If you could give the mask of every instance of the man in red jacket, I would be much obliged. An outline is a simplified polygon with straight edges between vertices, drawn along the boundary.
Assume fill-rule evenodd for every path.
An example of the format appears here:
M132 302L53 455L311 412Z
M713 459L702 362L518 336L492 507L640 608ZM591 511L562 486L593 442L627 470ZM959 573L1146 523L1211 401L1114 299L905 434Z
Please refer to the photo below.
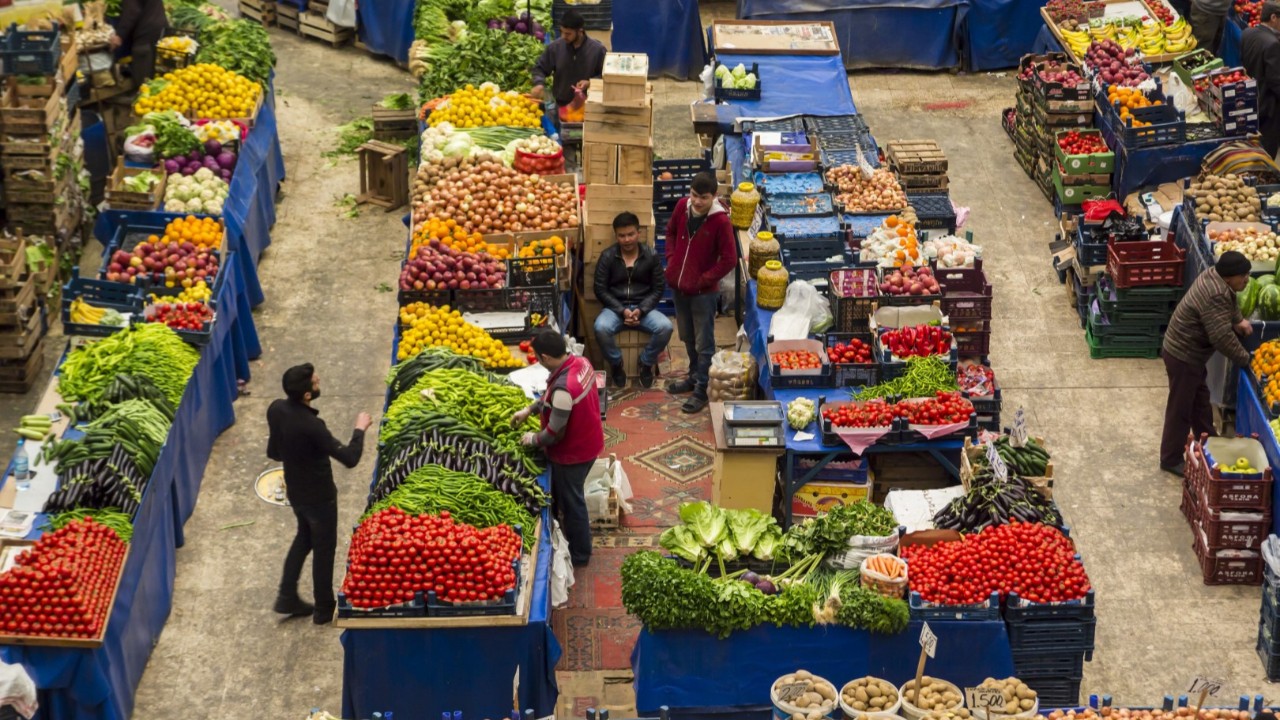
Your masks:
M554 330L544 329L532 340L532 348L541 364L550 372L546 390L541 399L516 413L511 420L513 427L519 427L535 411L539 412L541 431L524 433L522 445L542 448L549 461L553 513L559 515L562 528L569 545L573 566L587 566L592 552L591 526L584 495L585 481L593 464L605 447L599 397L594 368L585 357L569 355L564 337Z
M665 250L667 284L673 287L677 326L688 353L690 368L688 378L668 384L667 391L674 394L692 393L681 408L684 413L696 413L706 407L709 368L715 349L714 329L719 299L719 283L733 268L738 258L734 232L727 211L716 199L718 184L712 172L701 172L693 178L689 197L680 199L668 223Z

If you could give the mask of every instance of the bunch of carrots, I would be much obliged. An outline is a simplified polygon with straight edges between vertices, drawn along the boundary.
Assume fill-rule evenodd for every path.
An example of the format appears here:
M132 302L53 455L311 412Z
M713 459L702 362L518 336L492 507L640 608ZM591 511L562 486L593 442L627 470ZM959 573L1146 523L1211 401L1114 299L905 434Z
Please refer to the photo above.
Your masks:
M893 555L882 554L869 557L865 561L866 570L873 571L893 580L905 577L906 573L906 563L901 559Z

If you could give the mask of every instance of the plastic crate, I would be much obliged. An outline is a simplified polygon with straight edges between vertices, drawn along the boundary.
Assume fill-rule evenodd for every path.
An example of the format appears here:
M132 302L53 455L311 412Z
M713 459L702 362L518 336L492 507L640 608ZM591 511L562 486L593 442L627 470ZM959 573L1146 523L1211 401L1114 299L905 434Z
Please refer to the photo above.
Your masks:
M1035 690L1041 707L1074 707L1078 705L1082 681L1082 677L1066 678L1057 677L1051 678L1023 677L1019 673L1019 679L1023 680L1031 689Z
M1016 676L1020 678L1031 677L1081 677L1085 660L1090 653L1076 651L1072 652L1059 652L1019 651L1013 653L1013 661Z
M506 261L508 269L508 285L512 287L523 288L549 286L557 286L559 275L559 262L561 258L557 256L539 256L524 258L511 258Z
M1197 531L1194 534L1193 549L1201 568L1203 582L1207 585L1261 585L1263 581L1263 559L1260 553L1254 552L1252 557L1220 557L1217 552L1224 548L1213 548L1205 545L1203 534Z
M1260 628L1256 649L1263 666L1263 669L1268 682L1280 682L1280 652L1272 652L1272 650L1263 640Z
M844 333L852 333L868 328L868 321L878 301L879 293L876 269L872 268L847 268L830 271L827 295L830 302L836 331Z
M16 23L10 25L6 33L0 40L0 75L51 75L56 74L61 57L60 29L56 22L52 30L31 31L19 30Z
M553 26L559 27L561 18L570 8L575 10L584 18L584 29L591 30L610 30L612 26L612 0L600 0L596 3L589 4L585 3L570 4L561 0L555 0L552 6Z
M688 195L690 182L694 176L700 172L707 172L711 170L710 163L702 158L688 158L686 159L666 159L653 161L653 201L655 208L673 209L679 200ZM671 180L660 180L658 176L667 171L673 175ZM665 221L660 226L665 227Z
M988 328L977 332L954 332L954 338L958 355L968 357L985 356L990 352L991 330Z
M873 137L867 132L824 132L816 136L815 142L820 151L835 152L844 152L856 150L874 150L876 146Z
M881 382L894 379L902 375L906 369L906 362L894 360L891 355L886 354L878 338L873 344L874 356L880 366ZM959 354L953 337L953 342L949 360L950 369L954 373L958 365Z
M1116 336L1159 338L1162 334L1162 328L1158 319L1153 323L1134 322L1130 323L1112 323L1108 317L1102 313L1096 299L1091 303L1088 324L1089 332L1096 338L1107 341Z
M1162 315L1167 319L1176 307L1182 295L1182 289L1175 287L1141 287L1124 290L1115 288L1109 276L1105 275L1098 281L1096 295L1100 309L1110 319L1117 322L1126 322L1130 320L1145 320L1154 315Z
M818 284L827 282L832 270L854 264L855 258L852 252L846 250L843 254L843 259L839 262L833 262L825 260L803 260L792 257L789 251L782 250L782 260L788 271L791 280L807 280Z
M978 266L973 268L939 268L934 271L935 276L942 289L941 309L951 320L990 320L992 316L992 285L988 282L984 271Z
M943 296L940 291L938 294L917 295L905 294L889 294L881 293L879 300L880 306L907 306L930 305L936 302L941 303ZM886 277L900 268L877 268L879 282L883 283Z
M1085 128L1072 131L1060 131L1055 133L1053 146L1056 159L1065 174L1070 175L1085 175L1108 174L1114 170L1115 160L1115 153L1111 151L1097 153L1072 155L1065 152L1057 141L1062 138L1070 132L1075 132L1082 136L1089 135L1101 136L1101 131L1094 129Z
M810 481L832 481L836 482L865 483L869 477L869 462L867 456L847 460L833 460L816 472ZM793 458L792 472L794 477L802 477L818 463L817 457L795 454Z
M1002 393L997 381L993 394L986 396L965 396L974 407L976 413L980 415L986 415L999 414L1002 409Z
M831 362L837 386L854 386L861 387L875 385L879 379L879 366L874 359L874 348L872 348L873 357L871 362L864 364ZM853 339L859 339L871 346L873 338L869 330L858 332L827 332L825 346L828 350L838 343L847 342Z
M422 592L416 592L414 600L404 603L400 603L384 607L367 609L355 608L348 600L345 593L339 592L337 596L337 617L342 618L415 618L426 617L426 605L424 596Z
M1182 286L1186 252L1171 241L1110 243L1108 250L1107 270L1116 288L1123 289L1146 286Z
M999 593L993 592L986 602L975 605L943 605L926 602L917 591L910 591L908 599L910 618L914 620L936 621L951 620L982 621L998 620L1000 616L1000 608Z
M1057 620L1013 620L1006 616L1006 624L1009 636L1010 648L1014 651L1042 650L1060 652L1091 652L1094 648L1097 618Z
M850 115L820 116L804 116L803 120L806 131L811 134L838 133L858 133L865 134L869 132L869 127L861 115L854 114Z
M978 415L970 415L967 426L949 434L929 438L918 431L911 428L906 418L900 418L900 427L897 438L900 443L921 443L933 440L951 440L965 438L976 441L978 428Z
M811 237L778 236L781 249L789 255L791 259L801 262L810 262L825 261L829 258L846 254L850 251L845 236L842 232L834 234Z
M211 340L213 325L216 320L217 299L210 299L207 303L208 307L215 314L212 318L205 322L200 330L193 330L172 328L177 335L189 344L199 347L207 345ZM157 292L158 297L166 294L170 297L175 297L181 292L181 288L159 288L166 293ZM145 318L151 304L148 302L141 315ZM144 318L140 322L148 322Z
M740 125L743 133L748 134L756 132L805 132L805 120L800 117L791 117L789 118L762 120L742 120Z
M1158 337L1153 345L1124 343L1116 344L1103 344L1086 330L1086 342L1089 348L1091 358L1095 359L1118 358L1139 358L1154 359L1160 356L1160 341Z
M1023 599L1014 591L1006 598L1005 619L1012 622L1083 620L1088 620L1096 617L1095 591L1090 589L1082 599L1051 603L1038 603Z
M1186 127L1185 116L1169 104L1131 110L1138 119L1151 124L1138 127L1133 126L1131 121L1121 122L1118 117L1111 119L1111 113L1104 114L1117 138L1128 149L1132 149L1186 142ZM1140 110L1142 117L1137 117Z
M144 306L143 292L137 286L79 276L79 266L72 269L72 277L63 287L61 299L61 318L65 334L98 337L104 337L124 328L118 327L73 323L70 319L70 307L73 300L79 298L94 306L113 309L122 314L140 316Z
M760 78L758 63L753 63L747 71L756 77L755 87L749 89L741 88L730 88L720 85L719 78L714 78L714 97L717 101L724 100L760 100L763 84Z
M1087 267L1105 265L1107 261L1107 252L1108 244L1106 240L1095 240L1091 232L1085 228L1083 223L1078 223L1075 240L1076 254L1082 265Z
M874 168L879 168L878 151L873 140L868 136L869 145L863 148L861 152L851 149L822 150L819 156L821 165L828 169L844 165L858 166L863 159Z
M774 194L766 197L767 214L779 217L820 215L834 213L835 209L830 193L817 193L806 195L784 194Z
M925 193L907 194L908 203L915 211L918 219L917 230L942 229L954 234L956 227L956 215L948 192L942 193Z

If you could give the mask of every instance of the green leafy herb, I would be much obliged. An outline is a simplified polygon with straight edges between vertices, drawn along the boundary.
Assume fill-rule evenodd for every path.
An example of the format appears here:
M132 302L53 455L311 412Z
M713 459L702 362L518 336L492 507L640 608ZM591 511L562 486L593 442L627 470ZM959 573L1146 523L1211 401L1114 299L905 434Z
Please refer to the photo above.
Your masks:
M371 117L361 117L338 127L339 139L338 146L332 150L324 152L322 156L330 158L355 155L358 148L373 139L373 121Z
M265 85L269 79L276 63L276 56L271 46L269 35L264 27L250 20L238 19L209 25L201 34L197 62L215 64L249 79Z
M379 106L389 109L396 110L411 110L415 109L415 104L411 96L407 93L393 93L386 96L379 102Z
M437 57L433 57L430 69L422 78L419 98L425 101L448 94L468 84L479 85L487 81L493 82L505 90L526 91L531 87L530 69L543 51L543 44L529 35L487 29L468 33L462 40Z

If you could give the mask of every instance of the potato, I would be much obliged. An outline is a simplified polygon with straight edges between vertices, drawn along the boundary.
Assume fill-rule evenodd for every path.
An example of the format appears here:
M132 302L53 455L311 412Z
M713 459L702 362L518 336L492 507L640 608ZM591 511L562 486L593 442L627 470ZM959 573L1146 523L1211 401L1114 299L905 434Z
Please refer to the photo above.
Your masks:
M808 680L813 678L813 675L808 671L802 669L798 670L794 674L794 679L801 680Z
M825 683L815 683L815 689L818 695L820 695L823 700L834 700L835 696L835 692L833 687Z
M855 698L860 702L864 703L868 702L870 695L865 687L858 687L854 692Z

